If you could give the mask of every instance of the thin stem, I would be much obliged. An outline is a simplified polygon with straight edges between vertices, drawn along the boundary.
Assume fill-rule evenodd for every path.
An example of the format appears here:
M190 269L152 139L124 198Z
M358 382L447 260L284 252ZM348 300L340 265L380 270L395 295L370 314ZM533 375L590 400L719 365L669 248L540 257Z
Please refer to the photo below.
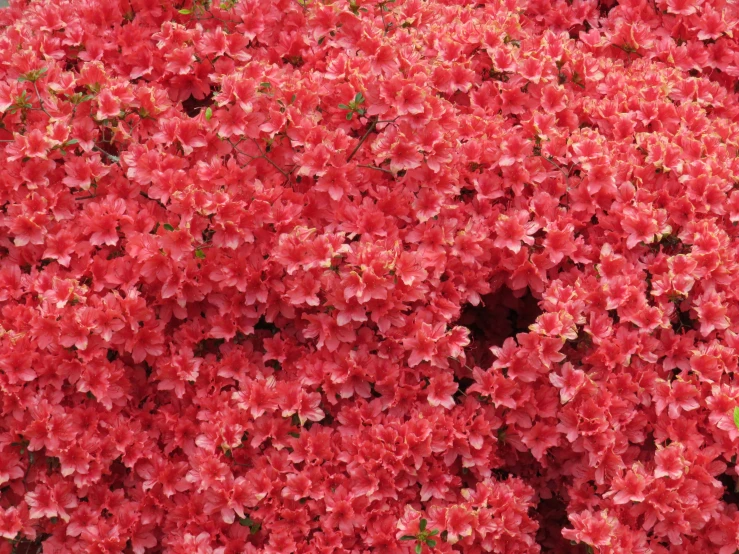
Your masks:
M375 128L377 124L377 120L373 119L369 127L366 132L357 145L347 158L347 162L351 161L351 160L367 139L369 135Z
M376 166L370 165L358 165L357 167L365 168L383 172L387 173L394 176L396 175L391 171L387 169Z
M264 159L282 174L285 178L289 179L290 175L290 174L285 171L280 167L272 160L265 155L260 156Z
M103 154L107 157L112 161L116 163L120 161L120 157L110 154L98 146L97 145L93 145L93 149Z
M556 168L561 171L565 178L567 182L567 183L569 187L569 172L565 172L563 168L552 159L548 157L539 155L541 157Z
M255 145L260 153L262 158L266 160L269 163L276 169L285 177L288 179L290 175L294 169L289 173L285 171L272 160L266 156L266 153L262 151L256 139L252 139Z
M41 109L49 118L53 118L52 117L45 108L44 104L38 89L37 86L36 81L33 81L32 83L37 96L40 104Z
M241 142L241 141L235 143L228 138L226 138L226 142L228 142L237 153L247 157L250 159L249 163L254 160L259 158L260 157L250 155L245 152L244 152L237 147Z
M166 210L167 208L160 200L152 198L142 191L140 191L140 195L149 200L152 201L156 202L159 206Z

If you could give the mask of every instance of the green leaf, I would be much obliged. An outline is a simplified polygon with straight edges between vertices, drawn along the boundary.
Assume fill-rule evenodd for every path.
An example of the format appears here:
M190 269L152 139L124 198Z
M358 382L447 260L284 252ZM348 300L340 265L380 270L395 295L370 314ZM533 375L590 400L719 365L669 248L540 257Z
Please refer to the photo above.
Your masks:
M364 102L364 98L361 92L357 93L354 99L354 102L358 104Z
M205 253L200 249L196 249L195 252L195 257L201 259L205 259Z
M341 109L347 110L351 109L348 105L344 104L340 104L337 106Z
M76 139L71 139L65 142L67 143L64 144L69 145L73 145L78 143L79 141L79 139L74 138Z
M171 225L167 223L165 223L164 225L163 223L163 228L168 231L174 231L174 227Z
M178 14L179 13L183 15L190 15L192 12L192 10L183 8L183 9L178 10Z
M738 406L734 408L733 415L733 420L735 425L739 430L739 406Z
M427 520L422 518L420 521L419 526L420 531L422 532L426 530L427 524L428 523Z
M430 531L430 535L433 536L439 534L439 529L434 529Z
M415 553L417 554L421 554L423 548L421 543L417 543L415 547Z
M353 115L353 112L348 112L346 115L346 120L351 120Z
M256 523L252 520L247 516L248 517L242 518L244 519L239 518L239 524L242 526L246 526L250 527Z
M427 546L431 547L429 548L433 548L436 546L437 542L437 541L432 539L428 539L426 542Z
M416 540L416 537L414 536L409 535L405 535L401 537L400 540Z
M212 109L209 107L208 107L205 112L205 117L206 121L209 121L212 117Z

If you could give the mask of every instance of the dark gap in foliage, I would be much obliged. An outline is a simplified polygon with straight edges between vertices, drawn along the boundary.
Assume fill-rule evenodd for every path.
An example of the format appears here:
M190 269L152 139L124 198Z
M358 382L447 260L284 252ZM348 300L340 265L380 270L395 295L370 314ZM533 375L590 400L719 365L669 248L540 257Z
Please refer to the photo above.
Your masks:
M493 361L493 356L490 350L490 346L501 346L506 338L513 337L520 333L525 333L529 331L529 327L542 312L536 299L528 288L522 296L516 296L512 290L504 286L494 292L483 297L481 303L476 306L467 304L463 309L457 324L467 327L470 331L471 343L467 350L468 366L477 365L481 367L488 367Z
M213 91L209 95L199 100L191 96L181 104L183 110L190 118L196 117L203 110L212 104L213 96Z
M690 330L694 328L693 324L694 324L693 320L690 317L689 311L683 311L676 307L675 315L672 318L671 325L674 332L678 334L683 334Z
M722 501L728 504L733 504L739 508L739 485L736 478L726 473L724 473L717 477L724 487L724 493L722 499Z
M576 554L585 553L586 549L580 549L562 537L562 529L566 528L571 526L567 516L567 504L560 496L553 495L552 497L540 500L533 516L539 523L539 528L536 539L541 548L541 554L559 554L565 552Z

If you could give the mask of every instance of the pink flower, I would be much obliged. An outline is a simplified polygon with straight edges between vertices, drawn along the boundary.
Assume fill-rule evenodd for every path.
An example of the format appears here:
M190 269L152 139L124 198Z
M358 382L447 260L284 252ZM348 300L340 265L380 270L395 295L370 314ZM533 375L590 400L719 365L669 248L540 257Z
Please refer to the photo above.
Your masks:
M534 240L532 236L539 228L538 224L529 220L529 214L524 211L518 211L513 216L501 215L495 225L495 231L496 237L493 245L499 248L506 248L515 253L520 251L522 242L529 245L534 244Z
M434 377L430 380L428 388L428 401L431 406L441 406L447 409L451 409L454 405L454 400L453 396L458 389L458 385L454 380L452 375L445 373Z

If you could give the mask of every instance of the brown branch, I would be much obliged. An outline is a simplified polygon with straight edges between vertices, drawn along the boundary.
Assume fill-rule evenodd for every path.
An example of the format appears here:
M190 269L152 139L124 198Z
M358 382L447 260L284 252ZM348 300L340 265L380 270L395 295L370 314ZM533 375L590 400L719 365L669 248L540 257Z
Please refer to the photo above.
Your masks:
M378 121L375 119L373 119L369 127L359 142L354 149L347 158L347 162L351 161L351 160L367 139L370 133L374 130L376 126Z
M52 117L45 108L44 104L38 89L37 87L36 80L32 81L33 86L39 101L41 110L51 119L53 119Z
M358 165L357 167L365 168L383 172L387 173L393 176L395 176L395 174L391 171L387 169L376 166L370 165Z

